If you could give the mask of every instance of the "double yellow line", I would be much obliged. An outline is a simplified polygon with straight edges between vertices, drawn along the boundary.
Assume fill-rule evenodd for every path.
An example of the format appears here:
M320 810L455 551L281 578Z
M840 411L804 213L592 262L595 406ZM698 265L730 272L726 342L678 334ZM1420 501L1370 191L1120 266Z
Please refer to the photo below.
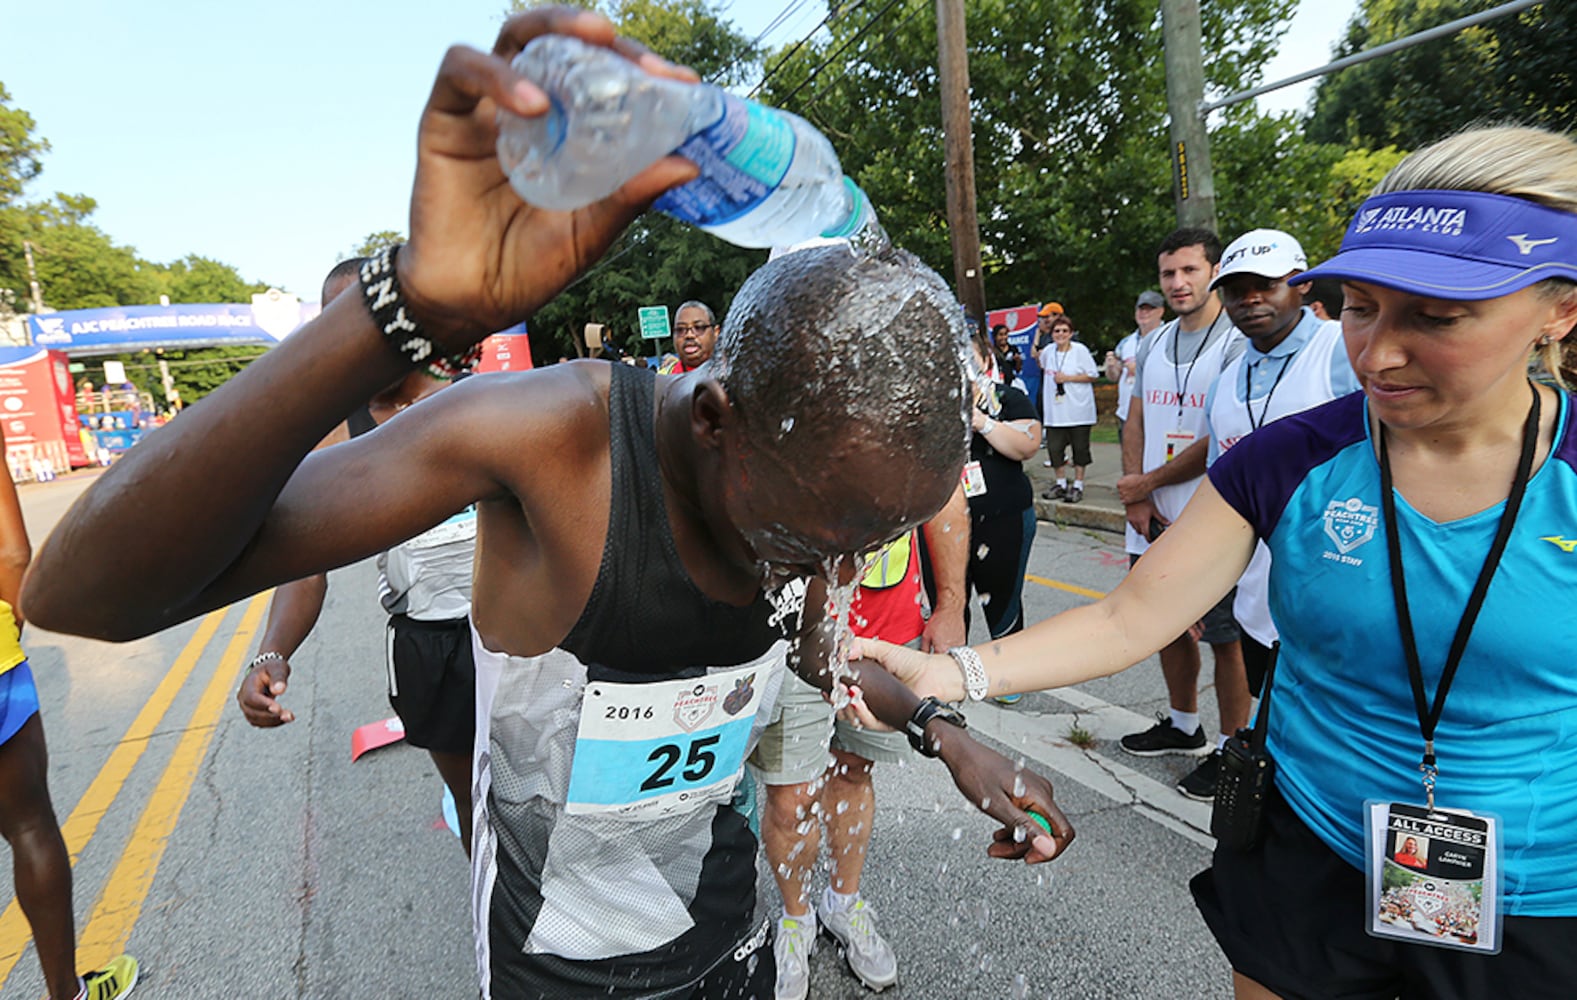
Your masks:
M220 716L236 684L248 648L262 618L271 591L251 598L170 760L153 791L122 854L78 938L78 970L94 968L123 950L153 882L166 846L207 751ZM201 622L64 823L62 831L73 866L92 837L227 615L229 608L209 613ZM0 986L4 983L25 949L29 929L15 899L0 916Z

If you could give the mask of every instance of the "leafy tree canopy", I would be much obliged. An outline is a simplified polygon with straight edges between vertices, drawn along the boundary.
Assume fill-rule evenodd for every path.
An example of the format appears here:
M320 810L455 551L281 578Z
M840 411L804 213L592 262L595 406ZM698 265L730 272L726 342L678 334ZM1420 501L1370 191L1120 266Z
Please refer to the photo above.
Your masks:
M398 230L382 230L370 233L356 246L348 253L340 257L341 260L366 257L371 257L387 247L394 246L405 242L406 237Z
M1577 128L1577 72L1572 69L1571 54L1577 44L1577 6L1567 3L1546 3L1331 75L1320 82L1307 135L1317 142L1374 149L1392 145L1410 151L1478 122L1510 122L1541 125L1565 132ZM1501 0L1364 0L1335 55L1346 56L1498 5Z

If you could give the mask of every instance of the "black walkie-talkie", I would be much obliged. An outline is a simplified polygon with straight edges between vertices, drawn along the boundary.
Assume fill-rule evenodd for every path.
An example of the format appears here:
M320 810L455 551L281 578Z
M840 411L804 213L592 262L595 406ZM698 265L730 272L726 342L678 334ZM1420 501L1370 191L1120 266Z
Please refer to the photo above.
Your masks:
M1259 709L1253 727L1239 730L1223 747L1211 821L1211 831L1221 846L1246 852L1256 847L1262 834L1264 807L1273 782L1275 765L1265 745L1270 697L1279 646L1278 641L1272 647L1263 685Z

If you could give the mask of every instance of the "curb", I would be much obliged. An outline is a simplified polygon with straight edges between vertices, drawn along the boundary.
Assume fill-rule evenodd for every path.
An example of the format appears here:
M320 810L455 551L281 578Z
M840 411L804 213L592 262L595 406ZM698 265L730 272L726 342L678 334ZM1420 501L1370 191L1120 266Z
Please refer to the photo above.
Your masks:
M1126 524L1125 513L1084 504L1069 504L1059 501L1035 499L1036 519L1063 527L1073 527L1090 528L1124 535Z

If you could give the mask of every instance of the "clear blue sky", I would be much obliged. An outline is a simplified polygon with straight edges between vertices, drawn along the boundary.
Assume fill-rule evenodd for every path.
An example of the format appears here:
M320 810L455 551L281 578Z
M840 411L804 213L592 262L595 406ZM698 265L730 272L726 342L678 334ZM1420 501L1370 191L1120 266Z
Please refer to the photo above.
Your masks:
M247 0L163 0L150 4L77 0L6 4L0 23L7 41L0 76L17 106L30 112L53 147L27 195L41 199L58 190L97 198L96 225L149 260L169 261L193 252L234 265L247 280L265 281L314 301L323 272L371 231L405 228L417 118L443 52L453 42L488 48L504 15L505 0L273 0L268 4ZM1267 80L1322 65L1356 0L1305 0ZM767 44L788 44L808 32L824 16L824 0L731 0L726 13L754 38L787 8L791 15L767 36ZM1267 108L1302 107L1309 90L1299 87L1262 103Z

